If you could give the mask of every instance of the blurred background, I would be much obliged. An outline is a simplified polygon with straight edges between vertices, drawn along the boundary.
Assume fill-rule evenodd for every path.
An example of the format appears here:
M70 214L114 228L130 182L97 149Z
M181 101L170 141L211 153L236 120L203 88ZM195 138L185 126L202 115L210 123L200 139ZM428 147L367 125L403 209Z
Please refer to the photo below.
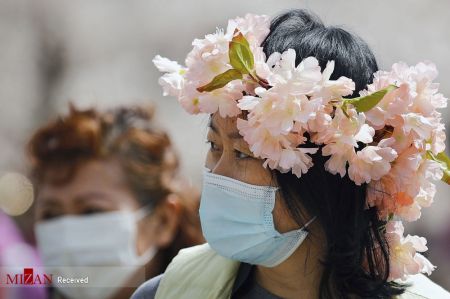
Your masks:
M80 108L95 106L100 108L129 104L153 103L156 107L156 118L160 125L168 130L180 155L183 173L190 178L193 185L200 186L205 147L206 121L205 116L193 117L184 112L174 98L163 98L157 82L159 75L151 61L157 53L182 63L190 48L193 39L215 31L216 27L225 27L228 19L248 13L275 15L289 8L307 8L319 15L326 24L341 25L346 29L359 35L369 43L375 53L381 69L390 67L394 62L401 61L411 64L430 59L438 66L441 93L450 97L450 33L450 2L446 0L398 0L394 1L344 0L333 1L265 0L241 1L172 0L168 1L134 0L121 1L117 0L0 0L0 172L13 170L26 173L27 158L24 149L25 142L36 128L67 109L70 101ZM430 278L450 290L450 188L439 183L434 205L423 210L423 218L406 228L408 233L421 235L428 239L430 260L438 267ZM450 107L444 113L448 133L450 128ZM23 226L31 215L27 214L17 221Z

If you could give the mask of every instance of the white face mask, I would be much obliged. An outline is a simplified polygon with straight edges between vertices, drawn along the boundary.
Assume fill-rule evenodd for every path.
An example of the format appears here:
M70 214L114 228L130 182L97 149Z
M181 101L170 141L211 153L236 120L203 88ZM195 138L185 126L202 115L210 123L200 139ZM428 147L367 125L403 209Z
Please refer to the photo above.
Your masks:
M224 176L205 171L203 178L203 187L199 212L203 233L210 246L222 256L247 263L269 267L275 267L290 257L305 239L308 234L306 228L315 218L308 221L302 228L283 233L278 232L275 228L272 212L275 206L277 187L252 185Z
M75 299L81 298L86 299L105 299L110 297L119 290L136 271L152 259L156 252L156 248L152 247L139 257L136 250L137 222L148 214L148 210L142 209L136 212L130 211L107 212L86 216L66 216L53 220L45 221L37 224L35 229L38 246L45 268L54 275L53 283L58 290L67 297ZM55 283L57 275L68 278L81 278L88 277L88 284L81 286L69 286Z

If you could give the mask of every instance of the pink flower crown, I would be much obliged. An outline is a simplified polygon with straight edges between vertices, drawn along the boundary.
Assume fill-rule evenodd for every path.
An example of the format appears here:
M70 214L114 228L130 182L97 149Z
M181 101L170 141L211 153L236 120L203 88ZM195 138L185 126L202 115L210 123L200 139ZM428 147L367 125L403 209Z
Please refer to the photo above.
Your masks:
M248 14L244 17L230 20L226 31L219 30L215 33L193 41L194 48L187 56L184 67L175 62L157 55L153 60L158 70L165 73L158 81L164 90L164 95L176 96L186 111L192 114L203 113L212 114L218 112L221 117L235 117L246 111L246 119L238 118L237 123L238 129L255 157L265 160L264 166L284 173L290 171L298 177L307 172L313 164L310 154L316 153L319 149L300 147L308 141L304 136L307 132L312 143L322 146L321 154L330 157L325 164L326 171L343 176L347 173L350 179L358 185L368 183L367 203L368 207L376 206L381 218L389 220L384 230L390 247L391 270L390 279L406 279L407 275L423 272L430 274L435 267L420 253L427 250L425 238L415 236L403 236L403 226L400 220L413 221L420 217L422 207L429 207L437 190L431 181L441 179L450 184L450 160L445 154L445 129L437 109L446 107L447 99L438 92L438 84L433 82L437 75L436 66L429 62L422 62L410 67L403 63L395 63L390 71L379 71L374 74L374 81L356 98L342 98L353 94L356 85L351 79L344 77L330 81L335 62L329 61L323 71L315 57L305 58L299 65L295 65L296 52L290 49L282 53L275 53L266 58L260 43L269 34L269 16ZM356 151L361 143L366 145L360 150Z

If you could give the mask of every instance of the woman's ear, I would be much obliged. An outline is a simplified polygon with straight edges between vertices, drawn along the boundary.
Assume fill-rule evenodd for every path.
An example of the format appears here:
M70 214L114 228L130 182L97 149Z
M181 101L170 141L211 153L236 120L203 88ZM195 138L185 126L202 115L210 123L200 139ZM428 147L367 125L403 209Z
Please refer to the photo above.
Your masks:
M169 246L173 241L179 229L180 220L182 207L181 206L179 197L175 194L171 194L163 201L157 206L153 216L155 221L154 225L154 244L159 248L165 248Z

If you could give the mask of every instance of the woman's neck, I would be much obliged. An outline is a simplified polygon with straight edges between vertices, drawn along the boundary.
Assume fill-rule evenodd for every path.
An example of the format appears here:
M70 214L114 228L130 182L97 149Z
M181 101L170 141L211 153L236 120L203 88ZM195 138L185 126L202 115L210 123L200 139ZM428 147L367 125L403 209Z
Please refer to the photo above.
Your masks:
M304 242L288 259L277 266L272 268L257 266L253 275L257 283L262 287L273 294L283 298L319 298L319 287L323 271L323 267L320 261L324 257L323 246L314 245L309 237Z
M141 268L135 275L134 275L129 279L125 285L130 286L138 286L143 283L147 279L152 278L164 272L166 260L167 260L166 253L162 251L158 251L158 253L144 266L144 274ZM123 286L112 298L113 299L131 298L131 296L138 287L127 287Z

